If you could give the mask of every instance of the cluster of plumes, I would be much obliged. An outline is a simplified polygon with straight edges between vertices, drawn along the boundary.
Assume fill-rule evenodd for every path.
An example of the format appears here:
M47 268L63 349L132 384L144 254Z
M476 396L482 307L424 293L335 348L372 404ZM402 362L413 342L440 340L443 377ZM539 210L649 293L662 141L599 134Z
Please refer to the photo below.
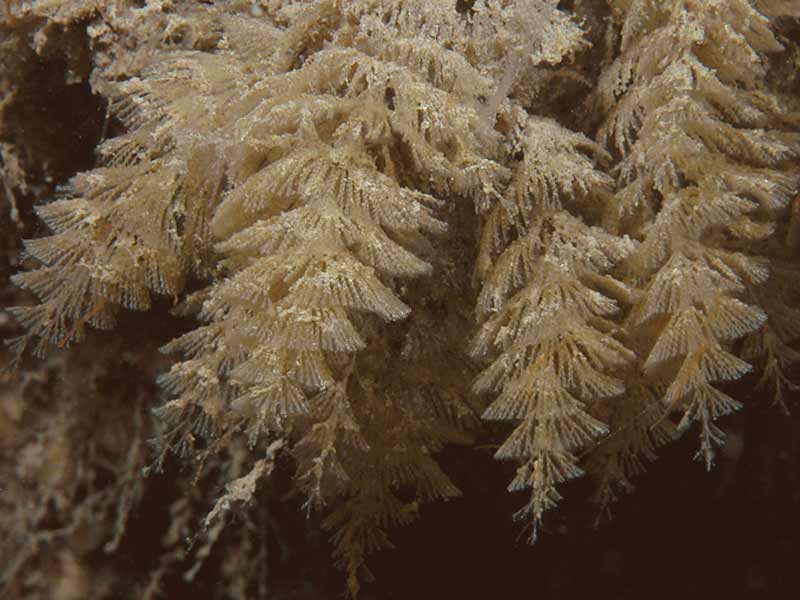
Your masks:
M628 232L641 243L620 265L621 278L630 288L629 307L622 323L625 344L638 358L624 376L627 394L605 406L613 433L589 461L600 483L596 495L603 506L615 498L615 489L630 487L630 477L641 471L641 462L665 436L663 411L679 414L678 434L697 421L700 439L697 457L710 469L717 448L724 444L724 434L714 422L742 405L717 387L719 383L738 379L758 365L763 386L773 391L776 402L784 405L784 390L793 388L785 372L800 356L790 345L800 336L800 313L796 285L798 274L797 217L788 206L799 190L800 122L796 99L772 93L765 85L769 55L785 50L771 29L770 17L800 15L793 3L734 1L724 2L635 2L626 10L620 38L620 55L601 77L594 99L597 112L604 116L597 138L614 153L617 188L612 211L604 220L610 232Z
M204 116L172 105L167 115L167 105L187 99L179 77L148 82L145 90L131 75L140 73L156 49L211 48L219 41L218 23L190 7L170 19L152 6L122 14L114 9L115 3L63 3L39 2L21 5L14 15L19 39L31 38L39 60L67 50L71 76L80 81L81 71L93 66L92 83L108 103L104 136L111 116L130 133L102 141L96 150L101 167L74 176L53 201L36 207L37 215L55 235L25 241L25 254L44 264L43 268L15 276L14 282L37 295L41 304L13 309L16 317L34 335L16 339L20 352L29 340L35 339L34 353L41 355L54 346L65 347L84 338L87 325L99 329L112 329L118 309L148 310L153 293L177 298L189 276L201 277L209 275L209 243L208 220L221 192L222 166L208 146L197 147L185 138L199 135ZM71 55L81 51L86 35L70 43L51 41L69 37L79 21L95 17L102 23L89 28L95 53L90 64ZM117 86L112 83L124 78L128 81Z
M191 434L218 439L233 430L244 430L254 448L260 439L293 432L298 484L310 506L332 506L324 526L333 528L336 558L347 572L350 591L357 591L364 555L389 544L385 528L413 520L420 501L455 496L458 491L430 455L445 443L461 441L464 424L475 416L466 400L471 372L458 347L458 333L466 331L468 265L451 266L457 236L449 236L445 198L458 197L482 207L491 203L509 172L496 158L501 149L490 125L498 59L511 55L487 43L499 26L532 24L499 5L488 5L471 20L445 4L430 6L426 3L320 2L286 6L260 36L270 53L250 77L237 77L242 108L226 106L226 114L247 115L222 130L232 137L221 142L230 186L210 223L224 279L188 299L205 325L166 346L187 356L162 378L163 386L177 397L160 409L166 420L186 425L170 443L183 447ZM241 53L187 61L192 67L229 73L243 70ZM447 284L437 290L430 284L433 274ZM564 42L542 40L542 52L556 52L547 45ZM569 21L550 6L550 18Z
M163 348L184 357L159 379L170 398L157 412L167 425L162 448L204 458L247 446L250 466L232 485L230 497L246 500L278 451L292 454L307 508L322 508L351 592L357 594L367 554L390 545L386 529L415 519L419 503L460 493L433 457L444 444L466 442L479 417L515 425L495 456L520 465L509 490L526 490L530 498L518 514L537 534L544 512L559 501L558 485L588 470L597 482L597 502L606 508L659 446L698 421L701 458L710 466L723 435L713 421L739 405L714 384L737 379L757 364L780 402L788 386L787 369L799 356L790 344L800 335L797 290L797 222L787 217L798 182L798 108L766 86L768 57L783 50L769 19L798 16L792 2L735 0L610 2L609 57L588 104L600 125L595 140L542 116L533 90L588 45L577 22L548 0L451 2L368 0L317 0L192 6L170 31L182 41L130 57L108 51L96 84L127 131L99 145L100 167L76 176L58 199L36 209L54 235L27 241L25 250L43 266L15 277L42 300L15 313L30 332L17 343L64 346L82 337L86 326L109 329L119 308L148 309L152 293L182 299L178 313L197 317L201 325ZM130 10L141 23L183 5ZM189 278L207 281L207 287L185 296Z

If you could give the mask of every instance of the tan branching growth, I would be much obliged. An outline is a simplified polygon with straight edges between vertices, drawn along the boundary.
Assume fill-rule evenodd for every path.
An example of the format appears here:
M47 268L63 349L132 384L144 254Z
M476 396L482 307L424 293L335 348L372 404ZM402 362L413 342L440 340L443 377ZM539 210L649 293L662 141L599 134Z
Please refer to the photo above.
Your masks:
M796 161L800 148L797 116L789 99L777 96L763 86L767 55L784 50L770 28L769 14L783 14L791 9L785 3L737 1L725 2L634 2L622 12L621 55L603 75L596 93L597 109L606 115L599 136L620 158L615 168L619 183L615 211L607 220L612 230L629 232L642 241L621 267L624 281L636 289L625 323L626 344L638 354L637 367L628 374L628 386L641 400L608 405L614 420L628 424L601 449L593 468L605 487L598 496L603 504L615 497L611 485L625 485L654 447L653 427L661 427L662 415L650 407L655 396L668 411L682 414L678 429L686 429L693 420L699 423L700 445L698 456L710 469L716 448L725 440L715 421L741 405L718 388L717 383L738 379L753 368L746 360L767 362L764 376L773 382L778 400L787 381L782 372L798 355L787 345L798 336L796 298L786 289L788 280L797 276L797 264L784 244L786 207L798 184Z
M769 86L769 58L785 49L774 30L776 19L799 16L791 1L609 1L609 29L606 66L595 83L568 67L589 45L576 21L553 0L420 1L416 0L310 1L147 2L144 7L96 2L84 12L104 50L92 82L126 132L101 142L98 168L76 175L58 198L35 209L53 235L26 241L26 253L41 265L14 278L42 301L13 312L29 332L17 342L40 350L81 340L87 326L109 329L119 309L148 310L154 294L171 298L201 325L161 348L180 357L159 381L168 398L156 411L165 426L159 461L170 450L222 465L234 478L226 494L207 506L206 541L191 579L219 537L232 501L255 504L259 481L270 476L278 447L295 461L294 487L308 509L320 509L352 595L369 576L364 557L390 545L388 529L416 519L421 502L460 494L434 457L445 444L468 443L481 418L513 426L495 456L519 465L509 489L529 494L519 514L537 537L546 511L559 503L559 485L588 471L597 483L596 500L605 509L664 444L696 421L701 438L699 455L709 467L724 436L714 421L740 405L718 387L758 367L782 404L799 337L797 223L786 217L798 188L798 103ZM572 132L552 117L579 107L543 107L542 90L562 79L594 86L588 105L600 131ZM67 19L73 4L30 3L41 14ZM171 560L165 559L153 579L159 581ZM203 287L186 294L191 278Z
M477 95L491 93L493 80L444 44L466 43L466 25L454 10L426 13L387 5L383 16L369 3L350 3L344 8L319 2L312 10L325 11L331 43L285 74L265 74L266 81L248 95L249 114L233 127L246 142L231 149L229 169L233 185L216 212L212 226L227 279L202 294L199 316L209 324L168 346L188 353L190 359L176 365L162 381L178 396L162 409L171 420L195 419L201 432L243 427L254 445L260 437L297 431L298 484L313 507L345 498L327 519L352 591L358 590L358 572L364 555L387 544L383 528L414 518L416 501L407 506L394 495L398 489L413 489L418 500L452 496L458 492L429 455L445 441L454 441L447 424L462 401L446 388L436 393L412 391L424 381L425 369L416 353L394 359L392 323L407 319L414 307L400 298L402 282L432 276L437 246L448 229L440 217L443 195L467 196L484 205L507 171L492 159L493 137L481 117ZM275 65L295 67L294 44L309 22L293 21L276 45ZM465 382L431 374L432 382L459 387ZM411 325L421 326L428 318L423 312ZM400 358L394 373L385 368Z
M473 343L474 355L497 354L495 361L476 379L475 390L501 392L482 416L487 419L516 421L516 429L495 454L497 458L521 460L522 464L509 490L531 488L531 499L518 515L532 523L534 540L544 511L558 503L557 484L581 474L576 454L608 432L607 426L596 418L598 400L623 394L624 386L616 374L634 359L633 354L613 337L614 323L608 319L620 309L608 290L618 290L624 286L607 273L635 247L631 239L612 236L597 227L590 227L579 214L601 213L609 200L610 180L594 168L588 153L602 153L598 147L585 137L567 132L552 122L530 118L520 142L523 154L504 196L487 216L479 264L485 273L477 311L487 319Z

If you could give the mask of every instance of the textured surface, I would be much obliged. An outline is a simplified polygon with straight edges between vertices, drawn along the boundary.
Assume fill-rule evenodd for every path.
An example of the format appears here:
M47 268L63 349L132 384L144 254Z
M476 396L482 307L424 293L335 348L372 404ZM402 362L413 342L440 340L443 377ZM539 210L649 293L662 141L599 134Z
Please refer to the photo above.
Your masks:
M318 531L324 532L351 594L370 594L367 556L393 545L392 528L412 523L427 509L451 537L447 508L471 522L475 498L502 498L503 488L484 489L485 448L516 467L516 475L498 466L490 481L507 476L528 538L571 529L568 517L590 495L592 515L606 515L663 444L684 436L677 447L715 471L722 497L735 488L743 455L786 491L797 487L777 473L798 458L789 447L776 464L772 443L750 451L742 430L719 417L772 401L784 411L791 406L800 318L798 291L800 113L796 8L792 2L729 0L711 2L389 1L97 2L10 2L0 8L0 151L4 202L4 276L3 327L17 362L5 380L3 468L12 484L6 553L16 556L1 576L14 595L65 598L118 594L132 582L134 598L194 589L211 597L273 597L308 551L312 585L328 585ZM115 561L134 541L153 550L145 567ZM550 579L549 594L578 593L577 586ZM400 536L417 545L427 519ZM375 555L378 576L393 581L382 555ZM154 525L132 534L129 515ZM104 436L119 421L127 425L110 443ZM429 510L427 502L461 497L469 497ZM567 499L563 516L553 509L568 489ZM673 464L663 477L683 478Z

